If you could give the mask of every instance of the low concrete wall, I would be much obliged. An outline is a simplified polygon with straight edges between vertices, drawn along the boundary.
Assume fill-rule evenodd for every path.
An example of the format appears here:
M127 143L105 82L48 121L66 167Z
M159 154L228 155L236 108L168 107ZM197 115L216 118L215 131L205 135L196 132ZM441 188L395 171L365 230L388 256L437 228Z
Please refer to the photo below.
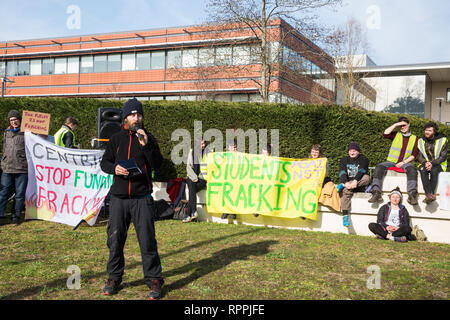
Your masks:
M200 221L205 221L219 223L244 224L246 225L293 229L339 233L345 233L369 236L374 236L368 228L368 223L376 222L378 209L388 201L388 192L398 186L404 195L404 203L410 215L412 225L418 225L424 232L430 242L450 243L450 211L441 210L439 207L439 195L437 200L431 204L427 205L421 202L425 198L419 177L419 205L412 206L407 203L406 184L406 175L390 171L386 176L383 187L383 202L376 204L367 203L371 195L370 193L355 193L352 202L352 209L350 215L351 228L347 228L343 226L341 213L335 211L325 206L319 205L317 217L316 221L298 218L293 219L287 218L279 218L260 215L256 218L251 214L238 214L236 219L221 219L221 214L213 214L206 211L206 191L203 190L197 193L197 207ZM163 183L154 183L154 199L161 199L170 200L165 190L167 184ZM186 186L186 196L188 194Z

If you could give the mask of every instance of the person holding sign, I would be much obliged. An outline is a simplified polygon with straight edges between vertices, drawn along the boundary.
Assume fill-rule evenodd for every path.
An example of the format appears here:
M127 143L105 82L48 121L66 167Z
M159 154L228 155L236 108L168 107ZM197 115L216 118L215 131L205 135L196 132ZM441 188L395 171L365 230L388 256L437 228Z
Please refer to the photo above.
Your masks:
M211 150L209 149L205 140L201 140L200 144L201 150L200 154L195 153L196 147L194 143L194 148L190 150L187 160L187 165L186 169L187 173L187 183L189 191L189 214L181 222L190 222L198 218L196 193L202 189L206 188L207 183L206 179L207 175L207 157Z
M55 143L56 145L68 148L78 148L81 146L77 145L74 131L77 125L78 125L78 121L74 118L72 117L68 117L65 121L64 125L55 133L54 137Z
M433 122L428 122L424 128L424 136L418 140L418 146L419 152L416 160L420 163L418 166L423 186L426 196L423 202L428 204L436 200L436 195L435 195L439 174L441 172L445 172L447 168L447 156L448 142L445 136L438 132L438 125Z
M348 156L341 159L339 175L340 181L344 186L340 196L341 202L341 209L343 216L343 224L346 228L350 226L348 215L351 209L351 199L354 192L365 191L370 182L370 177L368 174L368 169L369 161L367 157L360 153L360 148L357 142L353 142L349 144L348 151Z
M227 151L230 152L237 152L237 138L232 139L234 140L228 142L227 145ZM237 218L236 214L231 214L223 213L221 217L221 219L226 219L229 217L234 220Z
M124 127L119 132L112 135L108 143L100 165L104 172L115 176L110 191L111 195L109 221L107 232L107 244L110 253L107 265L108 280L103 290L104 295L112 295L119 291L125 266L123 250L125 243L130 222L133 221L139 243L142 257L145 282L150 289L148 298L152 300L161 298L161 287L163 283L161 262L158 253L154 227L155 207L152 195L152 184L151 175L152 169L157 169L161 166L163 159L157 141L143 126L143 108L141 102L134 98L125 103L122 112Z
M12 221L15 225L19 225L21 221L21 212L24 205L25 195L28 179L28 167L25 150L25 146L24 133L20 131L21 121L22 118L20 112L16 110L11 110L8 114L8 120L10 125L5 131L3 137L3 149L1 167L3 171L1 176L0 185L0 217L4 217L7 203L12 187L15 186L15 197L14 210L12 213Z

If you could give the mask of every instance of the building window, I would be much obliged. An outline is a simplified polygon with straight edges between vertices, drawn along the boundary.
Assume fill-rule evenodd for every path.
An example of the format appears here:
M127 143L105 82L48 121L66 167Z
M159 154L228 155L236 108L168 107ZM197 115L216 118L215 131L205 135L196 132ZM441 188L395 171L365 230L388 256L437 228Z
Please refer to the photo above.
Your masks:
M183 50L182 59L182 67L185 68L193 67L197 67L198 63L198 49L189 49L187 50Z
M2 61L0 61L0 76L2 76L2 77L6 75L6 62Z
M167 68L181 68L182 63L182 51L180 50L175 50L171 51L168 51L167 54Z
M42 60L40 59L35 59L30 61L30 74L33 75L41 75L42 73Z
M216 48L216 65L231 65L232 63L232 47L220 47Z
M233 65L245 65L249 64L250 60L250 51L248 46L237 46L233 48L233 55L232 59Z
M67 72L67 58L55 58L55 74L66 74Z
M108 56L108 72L114 72L121 71L121 55L119 54L111 54L109 55Z
M214 48L203 48L199 49L199 66L203 66L204 67L209 66L213 66L214 64L215 52Z
M54 74L54 59L52 58L48 59L43 59L42 62L42 74L45 75L49 75Z
M77 56L75 57L68 57L67 66L67 73L71 74L74 73L79 73L79 57Z
M151 53L151 69L164 69L165 65L165 52L163 51L155 51Z
M107 72L107 55L98 55L94 56L94 72L97 73Z
M447 103L450 103L450 88L447 88L447 100L446 98Z
M93 71L93 56L82 56L81 58L80 73L92 73Z
M6 65L6 75L9 76L16 76L17 74L17 61L8 61Z
M135 70L135 53L129 53L125 54L122 54L122 71L128 71Z
M136 70L149 70L150 68L150 56L151 56L150 52L144 52L142 53L137 53L136 56Z
M28 60L22 60L18 61L18 75L21 76L25 76L30 75L30 61Z

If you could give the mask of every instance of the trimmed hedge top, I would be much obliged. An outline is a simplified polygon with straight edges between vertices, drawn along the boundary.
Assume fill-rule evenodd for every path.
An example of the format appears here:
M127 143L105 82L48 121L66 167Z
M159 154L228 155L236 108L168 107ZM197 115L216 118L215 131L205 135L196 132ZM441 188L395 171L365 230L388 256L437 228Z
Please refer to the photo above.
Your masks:
M349 143L355 141L359 143L362 153L370 159L370 166L375 166L386 159L391 141L382 137L383 131L398 120L399 114L393 114L360 110L348 107L333 105L304 105L249 103L243 102L237 103L205 101L143 101L144 113L144 125L158 140L165 161L162 168L156 172L156 181L165 181L178 177L186 177L185 164L176 165L170 160L172 149L182 141L171 141L172 133L177 129L185 129L190 132L193 144L194 130L194 121L201 121L203 133L211 128L219 129L223 135L224 148L226 148L226 129L256 130L267 129L269 144L271 129L279 129L279 155L283 157L298 158L306 158L312 144L320 144L330 163L330 176L334 182L338 182L339 160L346 155ZM10 109L37 111L51 114L50 134L54 135L69 115L78 119L79 124L75 132L83 148L90 149L90 140L97 136L97 108L122 108L125 101L78 98L2 98L0 102L0 128L2 132L8 127L7 115ZM410 120L410 130L419 137L423 136L423 125L430 120L407 115ZM450 138L450 128L440 123L440 132ZM3 141L0 141L0 146L3 147ZM246 145L248 151L248 139Z

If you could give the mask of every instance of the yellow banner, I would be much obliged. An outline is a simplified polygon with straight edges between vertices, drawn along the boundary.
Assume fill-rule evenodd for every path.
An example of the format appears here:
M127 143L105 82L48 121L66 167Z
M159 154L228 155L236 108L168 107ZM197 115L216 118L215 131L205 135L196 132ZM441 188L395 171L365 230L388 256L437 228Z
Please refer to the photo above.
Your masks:
M297 218L301 216L316 221L318 200L322 189L322 185L326 172L326 158L312 159L293 159L235 152L222 152L220 153L209 153L207 161L207 210L212 213L245 214L257 213L263 215L287 218Z

